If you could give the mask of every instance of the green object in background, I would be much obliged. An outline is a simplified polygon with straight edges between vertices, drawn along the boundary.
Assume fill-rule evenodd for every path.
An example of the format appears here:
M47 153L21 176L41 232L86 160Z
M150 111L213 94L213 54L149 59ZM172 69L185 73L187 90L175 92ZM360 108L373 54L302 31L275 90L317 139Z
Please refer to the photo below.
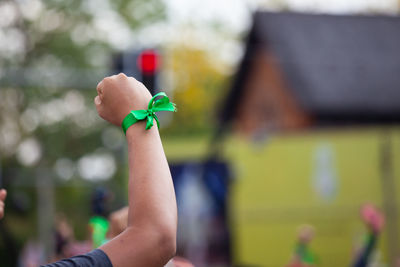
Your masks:
M92 238L93 248L97 248L102 245L108 241L106 237L106 235L109 229L109 222L104 217L98 216L94 216L90 218L89 224L92 229Z
M168 97L164 92L160 92L152 97L148 105L148 110L134 110L129 113L124 119L122 123L122 128L125 134L128 128L137 122L141 120L147 120L146 126L146 130L150 129L153 125L153 120L155 119L159 129L159 121L155 113L159 111L170 111L175 112L176 110L175 104L171 102ZM161 96L163 97L155 101L155 98Z
M296 247L296 255L298 255L302 263L310 264L311 265L315 263L315 257L311 250L305 244L299 243Z

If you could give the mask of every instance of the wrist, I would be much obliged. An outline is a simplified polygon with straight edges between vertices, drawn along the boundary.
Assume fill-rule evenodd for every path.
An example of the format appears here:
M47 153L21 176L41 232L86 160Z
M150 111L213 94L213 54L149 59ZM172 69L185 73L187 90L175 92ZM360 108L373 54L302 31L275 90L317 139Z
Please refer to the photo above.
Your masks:
M168 111L175 112L176 108L175 104L170 101L168 97L164 92L160 92L151 98L148 105L147 109L136 110L132 110L122 121L121 126L125 134L130 127L140 121L146 121L145 129L148 130L152 128L155 120L158 129L160 125L156 112L161 111Z
M139 121L129 127L126 131L126 138L128 139L132 139L132 138L136 139L140 137L139 136L145 135L151 132L158 132L158 128L156 127L152 127L151 129L147 130L145 129L146 123L145 119L141 121Z

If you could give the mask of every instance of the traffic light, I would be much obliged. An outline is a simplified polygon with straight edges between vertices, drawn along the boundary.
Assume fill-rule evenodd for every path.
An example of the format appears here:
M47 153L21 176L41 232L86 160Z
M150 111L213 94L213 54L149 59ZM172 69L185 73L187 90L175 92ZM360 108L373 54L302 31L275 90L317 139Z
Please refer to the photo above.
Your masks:
M160 56L156 49L145 49L138 51L132 51L126 52L119 54L114 57L114 73L118 73L122 72L129 76L134 77L140 81L148 88L153 96L159 88L158 87L158 75L160 68Z
M159 57L158 53L154 50L153 49L149 49L147 50L143 50L140 54L137 60L137 64L140 71L143 84L149 89L152 94L155 94L157 74L159 65Z

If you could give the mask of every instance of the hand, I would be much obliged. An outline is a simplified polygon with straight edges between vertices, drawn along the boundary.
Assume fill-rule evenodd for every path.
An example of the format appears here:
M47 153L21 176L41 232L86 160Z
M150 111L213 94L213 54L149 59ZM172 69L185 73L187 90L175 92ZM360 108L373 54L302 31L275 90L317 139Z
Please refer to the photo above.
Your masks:
M381 211L375 206L372 204L365 204L361 207L361 211L360 209L362 219L365 223L373 232L378 233L381 231L384 226L385 220L385 218Z
M146 109L148 104L151 99L151 94L144 85L132 77L127 77L124 73L104 78L97 86L97 90L98 94L94 100L99 116L105 120L117 126L121 126L123 119L128 115L131 110Z
M2 219L4 215L4 206L5 206L4 202L6 198L7 192L5 189L1 189L0 192L0 219Z

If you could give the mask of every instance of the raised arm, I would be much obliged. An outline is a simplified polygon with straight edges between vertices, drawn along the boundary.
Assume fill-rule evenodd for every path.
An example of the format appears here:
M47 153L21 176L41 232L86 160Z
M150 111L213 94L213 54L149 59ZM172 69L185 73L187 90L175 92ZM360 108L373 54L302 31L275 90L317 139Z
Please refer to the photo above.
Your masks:
M137 266L164 266L175 253L176 245L177 212L175 194L170 172L157 127L153 127L146 131L144 122L139 122L130 127L126 134L129 157L129 212L127 229L119 235L100 248L108 255L114 267ZM120 127L123 119L132 110L147 109L147 105L151 98L150 92L136 79L120 74L103 79L97 87L98 95L95 99L96 108L102 118Z

